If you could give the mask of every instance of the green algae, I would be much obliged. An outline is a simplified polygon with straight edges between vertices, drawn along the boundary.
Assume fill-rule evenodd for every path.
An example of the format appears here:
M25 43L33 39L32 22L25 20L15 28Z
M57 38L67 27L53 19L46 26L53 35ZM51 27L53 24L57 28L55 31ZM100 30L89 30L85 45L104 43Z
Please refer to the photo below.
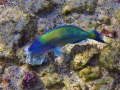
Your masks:
M91 1L83 0L77 0L71 1L73 0L68 0L66 4L63 8L62 10L62 14L63 16L68 14L67 13L73 12L77 12L89 14L93 13L95 10L97 0L89 0Z
M35 1L31 0L24 2L24 0L20 0L18 4L19 4L19 7L23 9L23 10L27 12L28 11L30 11L34 13L41 13L41 10L45 10L46 12L50 10L48 9L52 7L54 2L52 0L46 1L48 0L33 0Z
M2 46L0 43L0 58L2 59L0 59L3 63L9 65L7 64L19 65L19 61L20 62L18 58L20 58L16 55L17 53L17 49L22 46L28 41L30 41L27 38L31 37L31 36L34 32L35 31L31 31L31 33L27 34L29 30L32 30L33 26L34 28L35 22L33 25L33 18L35 18L35 15L26 13L18 7L17 6L14 8L10 7L2 12L1 11L0 19L1 17L0 25L1 23L1 27L0 27L2 31L1 33L2 41L1 39ZM25 39L26 37L26 40Z
M120 71L120 63L119 65L120 61L119 62L120 54L120 42L113 42L112 45L108 46L109 47L104 48L100 54L99 61L101 65L102 66L107 69L110 70L114 70L115 69Z
M44 68L40 68L39 73L40 78L41 77L45 77L44 76L48 74L46 73L54 73L58 70L57 69L56 65L52 64L53 63L48 63Z
M68 23L71 23L75 20L71 17L64 17L64 21Z
M110 25L111 23L110 17L106 15L100 15L98 19L102 24Z
M107 70L103 68L101 68L101 76L103 76L95 80L87 82L86 85L88 86L92 86L89 88L94 88L94 90L108 90L113 88L114 84L113 81L114 83L114 78L112 78Z
M100 70L98 66L94 67L86 66L88 67L84 68L78 72L79 77L83 79L83 81L89 81L94 80L98 78L99 78L100 74Z
M71 61L71 65L70 65L72 69L76 70L79 69L83 68L85 65L91 61L91 58L97 54L98 54L98 49L90 45L84 45L80 46L75 46L73 49L71 54L73 55L73 60ZM75 50L76 48L78 52L75 51L74 53L74 48ZM78 48L79 49L77 49L77 48Z
M120 9L117 9L114 14L114 16L118 23L120 23Z
M15 54L13 53L14 51L12 49L7 51L4 44L0 43L0 55L1 53L0 58L0 65L3 66L3 65L9 67L7 66L14 65L19 65L21 63L15 58L17 58Z
M91 19L88 23L87 27L85 28L89 30L89 28L97 28L100 24L96 21L92 20Z
M64 86L63 79L62 75L60 75L56 73L46 73L48 74L43 77L42 78L43 83L45 87L49 89L57 86L59 87L63 87Z
M78 82L74 82L74 84L72 84L68 81L64 84L66 84L65 88L64 86L62 90L70 90L68 89L75 90L82 90L81 87L80 83ZM68 82L69 82L69 83L68 84Z

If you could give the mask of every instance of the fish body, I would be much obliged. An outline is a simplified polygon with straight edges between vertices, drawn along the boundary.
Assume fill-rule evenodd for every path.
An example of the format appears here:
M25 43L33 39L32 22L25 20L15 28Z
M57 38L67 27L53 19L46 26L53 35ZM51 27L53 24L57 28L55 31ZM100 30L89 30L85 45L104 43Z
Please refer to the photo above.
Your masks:
M103 43L105 43L102 39L103 35L98 33L96 30L90 31L86 31L84 30L80 27L72 25L62 25L64 26L60 26L53 29L49 31L35 40L29 48L28 50L32 53L35 54L43 54L47 52L51 49L53 49L51 50L59 56L62 57L62 53L60 48L65 45L70 43L71 44L77 43L83 40L85 40L89 38L89 39L93 39Z

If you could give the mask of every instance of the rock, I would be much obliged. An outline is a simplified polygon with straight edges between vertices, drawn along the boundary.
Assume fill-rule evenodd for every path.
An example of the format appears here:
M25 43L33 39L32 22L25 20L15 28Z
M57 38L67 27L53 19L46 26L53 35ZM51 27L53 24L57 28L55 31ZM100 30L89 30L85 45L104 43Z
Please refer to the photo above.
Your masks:
M94 48L92 45L82 45L82 46L76 46L73 48L73 52L72 53L74 56L73 56L73 60L71 61L71 68L76 70L76 69L80 69L83 68L86 64L89 63L92 57L95 56L96 54L98 54L98 51L97 48ZM75 50L75 49L77 49ZM76 52L77 51L77 53ZM74 51L75 51L75 52Z
M120 23L120 9L117 9L114 14L114 16L118 23Z
M49 11L50 9L53 5L53 1L51 0L47 1L49 0L33 0L35 1L31 0L26 0L28 1L20 0L12 0L14 1L9 1L11 2L7 5L11 7L16 7L17 6L21 8L23 10L28 13L42 13L40 11L44 10Z
M103 76L98 79L91 81L87 82L86 85L87 86L89 90L108 90L113 89L114 85L114 78L110 76L109 72L105 69L103 68L101 68L101 76ZM115 90L116 90L116 89L115 88Z
M19 87L23 89L29 89L35 86L37 83L37 81L36 83L37 79L34 73L33 73L29 71L25 71L23 74L23 77L21 81L19 81L18 86Z
M44 23L43 25L40 21L40 24L39 22L37 26L38 30L38 35L39 35L44 34L45 28L46 27ZM39 37L40 36L38 36L38 37Z
M120 5L119 0L7 0L3 0L6 2L0 6L0 67L0 90L60 90L115 90L119 90L120 84L119 74L120 68L119 70L120 63L119 56L119 48L120 48L119 44L120 38L119 11ZM111 45L106 44L98 42L97 41L88 39L89 40L74 44L68 44L63 47L63 53L66 58L62 59L57 56L53 55L53 53L49 52L43 55L34 55L28 52L27 50L30 44L37 38L43 34L45 30L50 30L57 26L63 25L67 24L76 25L81 27L87 31L96 30L100 32L104 29L107 30L108 34L104 32L101 33L109 37L102 37L107 43L111 43ZM115 37L113 30L117 33L117 37ZM22 65L25 63L30 65Z
M84 81L80 78L79 77L76 72L72 71L71 70L71 74L69 76L65 75L64 77L64 81L65 87L64 85L63 90L69 90L67 89L78 90L86 90L87 88Z
M97 66L93 67L87 66L88 67L84 68L78 72L79 77L82 78L83 81L89 81L94 80L100 77L100 68Z
M1 85L3 89L13 89L14 90L23 89L27 90L40 89L41 87L39 79L36 74L29 70L27 65L24 65L20 67L16 66L11 66L5 69L5 71L3 75L2 76L2 83L0 83L0 87Z
M115 70L113 69L120 71L120 42L114 42L109 46L108 46L102 50L102 52L100 54L99 61L101 65L102 66L107 69L110 70Z
M19 57L22 56L21 60L26 63L32 65L40 65L44 63L45 63L51 59L49 58L48 54L33 54L28 51L29 46L26 46L22 51L22 53L19 53ZM19 52L20 52L20 51L19 50Z
M100 5L102 5L106 2L103 0L98 0L97 4Z
M3 66L0 66L0 76L2 74L3 70Z
M33 18L36 18L34 17L36 16L25 13L19 8L18 7L14 8L8 7L10 8L7 8L4 12L3 10L0 16L1 21L0 22L1 26L0 27L0 45L2 49L0 51L1 51L0 53L0 57L5 57L7 60L7 58L11 59L15 59L15 55L16 49L24 45L29 41L31 40L29 39L28 41L28 37L29 38L33 35L35 31L31 29L36 28L34 27L35 25ZM18 62L17 59L16 61ZM30 32L32 33L29 33Z
M71 84L69 83L69 85L66 85L66 87L63 88L63 90L68 90L70 88L71 90L83 90L83 89L81 89L81 87L79 82L75 82L74 84ZM69 85L71 85L69 86Z
M60 88L62 88L64 86L63 79L62 75L60 75L56 73L49 73L43 77L42 78L43 83L45 87L49 89L54 87L58 87L57 86Z
M111 24L111 20L110 20L109 16L105 15L100 15L99 14L98 19L102 24L105 24L110 25Z
M47 73L55 73L59 71L58 68L59 70L59 66L55 65L55 63L51 62L49 63L45 63L47 64L41 65L39 66L36 71L37 71L39 76L41 77L45 77L43 76L47 75Z
M63 15L67 14L67 13L75 11L79 12L83 12L84 14L84 12L89 13L93 13L95 9L96 5L96 2L98 1L94 0L88 0L90 1L86 0L77 0L71 1L73 0L67 0L65 7L63 7L62 12Z

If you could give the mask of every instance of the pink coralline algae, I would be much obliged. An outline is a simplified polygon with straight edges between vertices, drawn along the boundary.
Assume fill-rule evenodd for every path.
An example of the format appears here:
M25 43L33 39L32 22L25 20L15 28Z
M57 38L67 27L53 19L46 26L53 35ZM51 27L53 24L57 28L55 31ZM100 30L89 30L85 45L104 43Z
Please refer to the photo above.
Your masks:
M117 35L116 31L112 31L102 30L100 33L108 37L116 38L117 36Z
M2 5L8 2L8 0L0 0L0 5Z
M10 78L4 78L1 80L5 83L10 83L11 79L10 81Z
M22 82L20 87L24 89L29 89L34 86L36 81L36 77L33 73L29 72L25 72L24 76L23 77Z
M120 3L120 0L116 1L119 3Z
M120 3L120 0L116 0L114 1Z

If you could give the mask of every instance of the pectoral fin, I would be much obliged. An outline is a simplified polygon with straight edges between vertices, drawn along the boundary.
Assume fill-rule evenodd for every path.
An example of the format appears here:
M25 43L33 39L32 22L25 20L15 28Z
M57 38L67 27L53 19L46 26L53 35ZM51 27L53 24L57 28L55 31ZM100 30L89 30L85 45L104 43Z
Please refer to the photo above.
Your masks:
M61 46L57 46L59 47L52 48L52 51L57 55L63 59L63 54L61 48Z

